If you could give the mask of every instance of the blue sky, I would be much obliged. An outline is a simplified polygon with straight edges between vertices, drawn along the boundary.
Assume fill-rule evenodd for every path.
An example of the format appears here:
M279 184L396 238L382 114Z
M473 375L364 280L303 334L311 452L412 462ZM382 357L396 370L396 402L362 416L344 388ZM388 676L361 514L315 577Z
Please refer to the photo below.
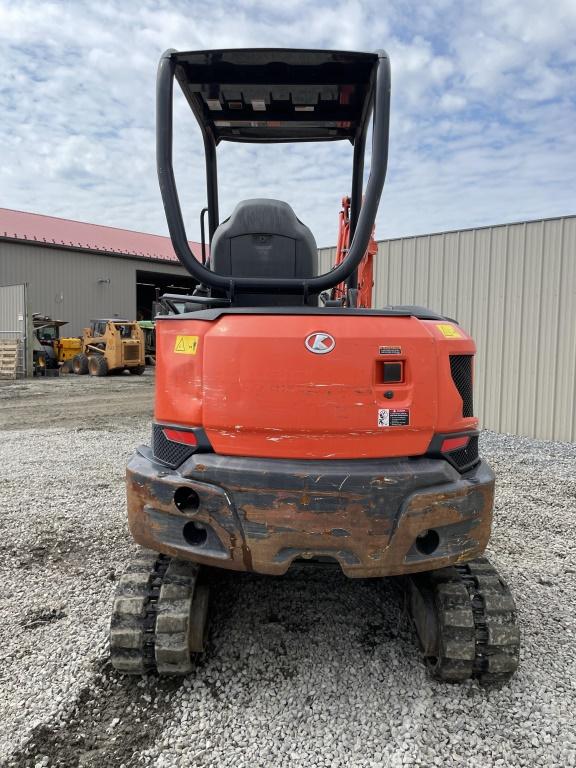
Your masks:
M392 63L391 147L388 178L377 222L377 238L381 238L576 213L576 0L507 0L479 2L345 0L295 0L282 4L266 0L139 2L35 2L0 0L0 206L158 233L167 233L155 172L154 141L154 93L157 62L162 50L253 46L316 47L361 50L387 49ZM335 244L340 198L350 190L351 146L344 144L259 147L221 145L219 161L221 216L227 215L238 200L256 195L286 199L314 232L319 245ZM197 217L205 202L203 155L198 129L182 98L176 99L176 169L190 237L198 238Z

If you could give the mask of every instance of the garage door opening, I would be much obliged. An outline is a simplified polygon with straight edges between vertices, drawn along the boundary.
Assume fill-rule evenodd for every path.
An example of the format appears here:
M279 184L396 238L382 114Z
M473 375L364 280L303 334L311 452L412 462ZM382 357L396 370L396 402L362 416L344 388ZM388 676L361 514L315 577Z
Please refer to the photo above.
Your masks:
M137 270L136 275L136 290L137 320L152 320L154 316L154 304L163 293L191 294L197 283L192 277L176 274L143 271Z

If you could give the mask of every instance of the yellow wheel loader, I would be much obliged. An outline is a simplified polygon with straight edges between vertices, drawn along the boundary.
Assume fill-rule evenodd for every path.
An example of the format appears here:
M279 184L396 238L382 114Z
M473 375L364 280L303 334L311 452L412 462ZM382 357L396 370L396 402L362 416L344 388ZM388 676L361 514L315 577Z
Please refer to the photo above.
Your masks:
M91 321L90 326L84 329L81 341L81 350L73 359L72 364L74 373L81 375L88 374L95 376L105 376L111 373L120 373L126 370L135 375L143 375L145 368L145 343L144 334L138 323L116 319L102 319Z

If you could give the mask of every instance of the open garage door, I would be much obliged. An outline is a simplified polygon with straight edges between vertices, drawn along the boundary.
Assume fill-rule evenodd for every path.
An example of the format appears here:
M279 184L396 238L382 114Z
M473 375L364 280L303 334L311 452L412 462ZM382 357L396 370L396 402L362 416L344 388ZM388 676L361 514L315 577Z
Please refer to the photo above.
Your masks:
M190 276L175 274L138 270L136 274L137 320L153 320L153 306L158 297L164 293L173 293L188 294L193 291L197 283Z

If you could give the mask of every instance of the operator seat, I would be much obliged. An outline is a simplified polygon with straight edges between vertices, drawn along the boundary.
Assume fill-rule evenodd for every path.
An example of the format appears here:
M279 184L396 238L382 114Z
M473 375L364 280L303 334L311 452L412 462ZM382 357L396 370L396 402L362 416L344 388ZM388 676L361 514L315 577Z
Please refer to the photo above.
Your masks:
M233 277L299 278L308 278L317 275L318 252L316 242L309 228L300 221L288 203L272 199L251 199L239 202L229 218L220 224L214 234L211 245L210 268L220 274ZM279 293L273 289L268 293L238 294L233 302L237 305L250 306L292 306L302 304L302 296ZM318 295L309 295L307 304L318 305Z

